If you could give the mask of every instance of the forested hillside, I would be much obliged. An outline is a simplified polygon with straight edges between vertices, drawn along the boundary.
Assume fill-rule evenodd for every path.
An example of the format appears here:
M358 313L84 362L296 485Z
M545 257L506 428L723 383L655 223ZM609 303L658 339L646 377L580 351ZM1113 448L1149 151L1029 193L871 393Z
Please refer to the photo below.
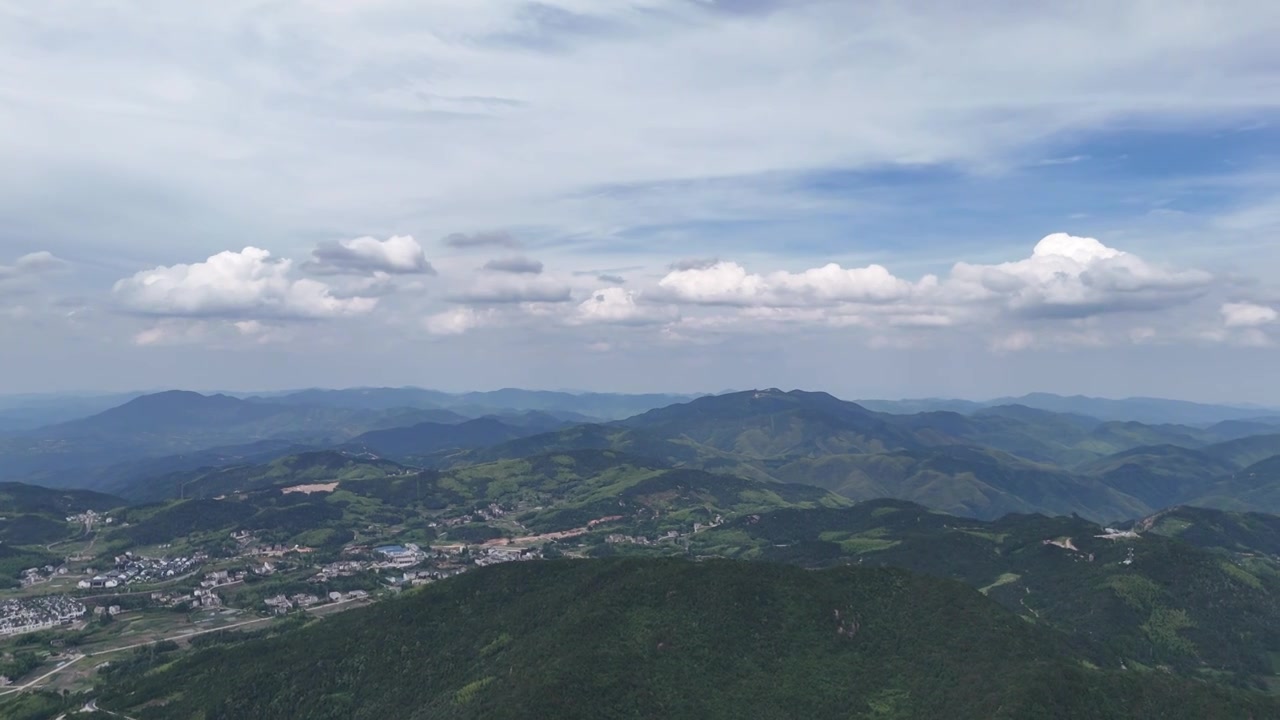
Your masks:
M1060 636L1016 618L969 587L892 570L845 568L814 573L778 565L668 560L530 562L485 569L279 637L209 649L105 686L100 706L142 719L159 718L515 718L963 718L1264 718L1280 712L1280 700L1150 672L1097 669Z

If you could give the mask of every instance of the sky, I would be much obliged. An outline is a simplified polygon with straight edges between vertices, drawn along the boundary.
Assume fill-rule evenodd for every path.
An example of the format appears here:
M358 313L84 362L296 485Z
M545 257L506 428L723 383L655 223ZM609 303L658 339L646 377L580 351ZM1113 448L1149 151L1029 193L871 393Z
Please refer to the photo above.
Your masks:
M0 1L0 230L0 393L413 385L451 390L521 387L617 391L712 392L727 388L798 387L853 397L991 397L1035 391L1280 404L1280 96L1280 4L1264 0L1091 2L823 2L819 0L431 0L227 0L217 3Z

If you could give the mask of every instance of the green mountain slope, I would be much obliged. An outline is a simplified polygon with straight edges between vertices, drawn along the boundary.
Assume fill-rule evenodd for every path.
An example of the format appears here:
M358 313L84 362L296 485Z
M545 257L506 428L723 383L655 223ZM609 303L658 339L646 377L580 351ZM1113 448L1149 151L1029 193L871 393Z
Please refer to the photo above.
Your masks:
M990 523L934 513L911 503L886 500L860 504L850 509L786 510L742 518L697 535L690 549L694 554L791 562L814 567L850 563L894 566L966 582L1030 621L1063 630L1116 663L1166 666L1187 673L1228 672L1244 677L1272 677L1271 653L1280 651L1280 574L1256 569L1237 557L1198 548L1155 532L1107 538L1104 528L1078 518L1015 514Z
M362 454L327 450L308 452L281 457L264 464L227 466L172 473L152 478L146 478L134 485L121 490L131 498L140 501L152 501L173 498L208 498L234 492L261 489L275 486L379 477L409 473L415 470L394 462Z
M1014 617L969 588L895 571L846 568L821 572L764 564L628 560L518 563L475 571L367 609L356 610L276 638L213 648L100 688L99 705L138 718L440 718L985 718L1261 718L1280 711L1276 700L1150 673L1090 671L1059 637Z
M778 480L816 485L858 501L887 497L913 501L944 512L991 519L1013 512L1075 513L1098 520L1121 519L1141 515L1152 509L1141 501L1089 477L1076 475L1048 466L1028 462L996 451L954 446L920 451L855 455L838 455L794 461L770 470Z
M1201 507L1179 506L1162 511L1135 523L1137 529L1173 537L1201 548L1222 550L1229 553L1254 557L1280 558L1280 516L1259 512L1233 512Z
M547 422L522 426L511 425L493 418L481 418L452 424L428 422L408 426L373 431L359 435L347 443L347 447L357 447L382 455L399 458L428 455L446 450L472 448L494 445L510 440L547 431L552 427L558 427L565 424L550 417Z
M1280 455L1275 455L1221 478L1203 489L1200 496L1188 500L1186 504L1230 510L1245 511L1280 512Z
M849 501L820 488L758 481L685 468L672 469L657 461L632 457L614 451L580 450L462 467L449 471L419 470L378 459L325 452L286 457L265 465L211 470L172 478L166 488L181 488L187 499L133 507L118 514L128 526L109 530L103 552L119 551L132 544L153 544L183 539L200 546L224 544L229 531L246 528L279 542L332 546L376 526L386 532L415 532L422 541L438 537L430 523L442 515L454 517L497 503L506 509L500 524L442 529L444 540L469 540L571 530L608 516L632 531L659 532L713 521L717 517L787 508L848 506ZM317 492L283 492L298 485L318 486ZM466 533L485 532L478 539Z
M124 505L125 501L117 497L87 490L52 489L20 483L0 483L0 541L13 545L43 545L68 537L81 529L81 525L68 523L66 517L90 510L100 512Z
M1203 451L1170 445L1135 447L1081 467L1081 472L1092 475L1109 487L1139 499L1152 508L1163 508L1200 496L1219 478L1236 470L1235 465Z
M836 453L871 452L923 446L913 432L890 421L891 417L869 411L855 404L839 400L827 394L769 389L700 398L687 403L655 409L622 422L626 426L668 438L686 438L700 445L750 458L823 455Z
M1225 461L1232 463L1237 467L1243 468L1280 454L1280 434L1272 434L1252 436L1219 443L1203 448L1204 452Z

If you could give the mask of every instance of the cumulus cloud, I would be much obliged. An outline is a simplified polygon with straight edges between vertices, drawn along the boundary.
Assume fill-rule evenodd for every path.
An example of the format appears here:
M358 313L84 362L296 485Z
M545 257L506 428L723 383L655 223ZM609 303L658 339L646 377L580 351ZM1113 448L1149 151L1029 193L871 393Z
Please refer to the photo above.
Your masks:
M800 271L753 272L730 260L680 262L644 294L647 306L663 305L680 315L682 328L703 327L722 332L808 325L855 329L905 342L908 334L923 338L922 332L961 327L980 328L998 338L990 346L1001 353L1034 347L1094 345L1104 342L1133 343L1189 334L1171 326L1160 312L1210 297L1223 290L1227 281L1200 270L1166 268L1091 238L1058 233L1042 237L1026 258L995 264L956 263L944 277L927 274L917 279L900 278L878 263L850 269L833 263ZM1241 324L1270 322L1272 308L1238 304L1222 309L1224 321ZM1144 325L1132 335L1122 313L1144 312ZM1055 326L1037 326L1034 333L1014 330L1028 320L1056 321ZM586 316L577 311L575 322Z
M223 251L199 263L157 267L117 281L113 288L114 295L126 308L144 314L195 317L219 316L228 317L328 318L363 314L371 311L377 304L377 298L335 296L327 284L308 278L296 279L291 276L292 262L287 259L273 259L269 251L247 246L241 252Z
M952 299L960 301L996 300L1011 309L1030 316L1084 317L1108 312L1157 309L1188 301L1200 295L1213 281L1213 275L1199 270L1175 271L1154 266L1129 253L1109 247L1092 238L1056 233L1044 237L1035 247L1030 258L993 265L978 265L961 262L954 265L945 288Z
M1234 302L1221 305L1220 310L1224 325L1228 327L1255 327L1268 324L1276 321L1280 314L1272 307L1245 302Z
M516 274L542 274L544 267L542 262L520 256L492 259L484 264L483 269L489 271Z
M881 265L845 269L834 263L796 273L781 271L765 275L748 273L746 269L734 262L720 261L712 265L672 271L659 281L659 287L675 299L684 302L717 305L756 305L775 306L825 304L841 302L887 302L909 298L914 289L913 283L896 277ZM936 284L936 278L927 275L921 282L928 285Z
M442 242L449 247L460 249L466 249L488 247L500 247L513 248L520 247L521 243L509 233L504 230L470 233L454 233L443 238Z
M430 315L423 320L423 326L430 333L436 335L461 335L472 329L488 324L493 316L492 311L484 311L469 307L461 306Z
M626 325L634 325L661 322L672 318L673 314L666 308L651 306L646 307L638 302L636 293L620 287L609 287L597 290L577 306L569 321L573 324L585 324L602 323Z
M412 236L404 235L381 240L367 236L357 238L322 242L312 252L312 259L303 266L306 271L322 274L361 274L374 273L397 274L436 274L433 266L426 259L423 248Z

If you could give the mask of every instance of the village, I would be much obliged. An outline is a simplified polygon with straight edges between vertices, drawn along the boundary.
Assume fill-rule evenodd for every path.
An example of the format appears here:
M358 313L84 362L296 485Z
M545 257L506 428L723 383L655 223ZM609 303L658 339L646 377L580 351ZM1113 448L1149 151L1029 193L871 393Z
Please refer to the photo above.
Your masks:
M111 589L122 585L141 584L149 584L172 579L192 572L208 560L208 556L202 553L195 553L190 556L181 556L174 558L151 558L128 552L114 558L115 567L98 575L93 568L86 569L85 573L92 576L77 582L78 589L91 589L96 588Z
M65 595L48 595L25 598L12 598L0 602L0 635L14 635L62 626L70 625L86 614L86 608L84 604Z

